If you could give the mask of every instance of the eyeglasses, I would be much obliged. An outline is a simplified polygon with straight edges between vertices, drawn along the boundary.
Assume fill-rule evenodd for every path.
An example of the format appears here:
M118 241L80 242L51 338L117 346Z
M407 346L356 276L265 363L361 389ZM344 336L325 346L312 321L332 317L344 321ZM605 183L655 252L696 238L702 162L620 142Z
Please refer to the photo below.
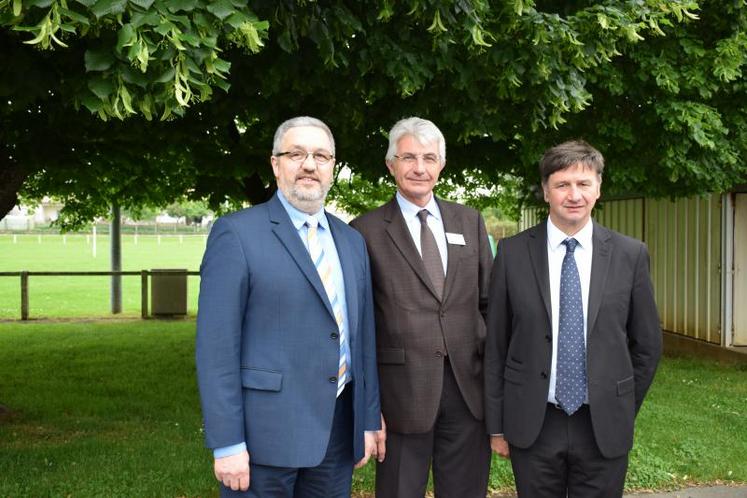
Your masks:
M320 166L328 164L334 157L331 153L321 151L309 152L299 149L294 149L294 150L282 152L275 154L276 157L286 156L295 163L302 163L306 161L309 156L312 156L316 164Z
M439 156L433 153L419 154L415 154L408 153L400 155L394 155L394 157L408 165L414 165L418 162L418 158L422 158L424 163L429 166L433 166L439 164Z

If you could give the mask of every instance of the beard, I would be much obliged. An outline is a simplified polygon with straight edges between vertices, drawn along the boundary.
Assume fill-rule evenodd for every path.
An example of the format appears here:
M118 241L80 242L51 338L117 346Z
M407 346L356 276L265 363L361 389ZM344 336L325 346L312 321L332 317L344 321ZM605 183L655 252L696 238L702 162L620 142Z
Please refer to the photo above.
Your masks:
M310 214L317 213L322 207L329 191L331 185L321 182L313 186L305 187L295 183L291 185L279 185L280 189L291 205L303 212Z

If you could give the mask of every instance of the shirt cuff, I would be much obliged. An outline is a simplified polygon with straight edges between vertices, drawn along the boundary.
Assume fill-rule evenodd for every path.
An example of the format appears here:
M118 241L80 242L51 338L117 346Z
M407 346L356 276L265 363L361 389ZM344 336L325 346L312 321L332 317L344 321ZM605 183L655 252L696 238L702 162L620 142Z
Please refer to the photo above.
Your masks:
M230 456L238 454L246 450L246 442L241 443L225 447L217 448L214 449L214 458L221 458Z

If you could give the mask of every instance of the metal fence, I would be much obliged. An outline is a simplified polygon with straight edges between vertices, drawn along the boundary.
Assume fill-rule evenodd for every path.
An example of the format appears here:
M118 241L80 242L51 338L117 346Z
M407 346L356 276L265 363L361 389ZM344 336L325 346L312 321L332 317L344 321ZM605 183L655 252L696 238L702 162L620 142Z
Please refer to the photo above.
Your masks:
M88 277L93 276L140 276L141 310L141 317L145 319L149 317L149 280L153 275L166 274L172 276L176 274L185 276L195 275L199 275L199 271L184 271L166 270L143 270L139 271L28 271L0 272L0 277L20 277L21 313L21 320L28 320L30 315L29 290L29 279L33 276L55 277L84 276Z

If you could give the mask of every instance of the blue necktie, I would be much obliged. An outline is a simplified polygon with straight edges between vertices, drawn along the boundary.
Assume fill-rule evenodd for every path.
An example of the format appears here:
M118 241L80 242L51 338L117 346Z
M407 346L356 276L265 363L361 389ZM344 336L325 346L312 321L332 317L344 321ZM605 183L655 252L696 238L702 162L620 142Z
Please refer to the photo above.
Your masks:
M562 409L570 416L577 411L583 403L586 396L587 387L585 342L584 335L584 320L580 280L574 254L578 242L571 237L563 242L566 246L566 253L562 264L560 284L559 315L559 328L556 373L556 385L555 396Z

